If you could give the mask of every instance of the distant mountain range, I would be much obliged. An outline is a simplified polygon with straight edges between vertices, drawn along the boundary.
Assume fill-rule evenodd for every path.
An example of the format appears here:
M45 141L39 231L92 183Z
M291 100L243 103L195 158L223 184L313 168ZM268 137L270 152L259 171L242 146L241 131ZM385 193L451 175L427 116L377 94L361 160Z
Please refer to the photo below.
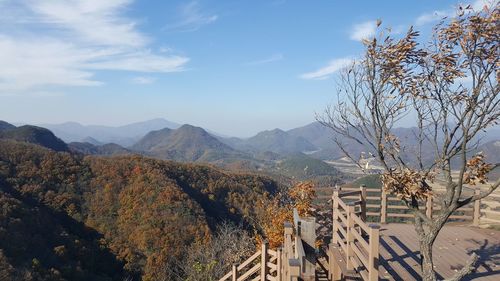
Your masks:
M87 142L73 142L68 144L70 151L83 154L90 155L101 155L105 156L122 155L133 154L133 152L117 144L112 143L104 144L94 144Z
M89 142L94 144L115 143L125 147L133 145L142 137L151 131L166 128L174 129L180 127L179 124L163 119L159 118L141 122L139 122L116 127L96 125L90 125L86 126L75 122L70 122L59 124L39 124L39 126L49 129L60 138L67 142Z
M141 154L156 158L187 162L198 162L209 163L232 169L266 171L272 171L288 175L295 174L302 178L307 178L312 173L319 176L319 170L327 170L323 160L333 160L343 157L343 153L333 141L333 131L317 122L286 131L279 129L264 131L249 138L223 137L216 133L190 125L180 125L164 119L154 119L118 127L94 126L86 126L76 123L67 123L56 125L45 125L55 133L39 127L31 126L16 127L6 122L0 122L0 138L8 138L35 143L60 151L70 151L86 154L98 155ZM496 128L481 136L484 143L476 150L485 152L488 162L500 163L500 130ZM416 147L413 128L395 128L394 132L409 152L401 157L410 161L415 160L410 151ZM345 139L348 151L356 155L368 150L358 143ZM424 159L431 162L434 156L433 149L424 149ZM328 171L328 175L335 174L335 171ZM65 144L59 137L70 144Z
M243 151L256 152L268 151L280 154L287 154L300 152L313 151L318 148L302 136L298 136L292 135L280 129L273 129L275 130L263 131L248 139L230 138L218 138L223 142L235 148Z

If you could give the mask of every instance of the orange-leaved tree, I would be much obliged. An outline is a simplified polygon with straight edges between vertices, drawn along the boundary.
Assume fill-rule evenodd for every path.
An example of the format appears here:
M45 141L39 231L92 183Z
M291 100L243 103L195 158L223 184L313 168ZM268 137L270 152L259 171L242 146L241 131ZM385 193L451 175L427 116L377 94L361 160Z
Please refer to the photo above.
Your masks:
M311 215L312 202L315 196L314 184L310 182L300 182L289 189L286 194L278 196L266 203L263 221L261 224L262 230L265 237L268 241L271 248L276 248L282 245L284 237L284 223L293 221L293 209L296 208L300 216L307 216Z

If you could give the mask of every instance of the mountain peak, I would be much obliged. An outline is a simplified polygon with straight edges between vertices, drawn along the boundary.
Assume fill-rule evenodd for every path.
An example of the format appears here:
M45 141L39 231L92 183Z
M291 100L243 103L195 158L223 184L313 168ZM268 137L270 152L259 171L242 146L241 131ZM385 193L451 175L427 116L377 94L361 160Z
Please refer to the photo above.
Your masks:
M204 133L209 134L203 128L195 126L188 124L183 124L183 125L179 127L176 131L187 131L200 133Z
M282 153L287 154L296 152L311 151L318 149L307 140L300 136L294 136L280 129L276 128L276 129L261 132L245 141L247 142L247 144L255 149L263 151L270 151L278 153Z
M17 127L7 122L0 120L0 131L12 129L16 128Z
M166 129L150 132L131 148L135 150L139 150L160 158L177 160L182 161L193 161L208 162L215 160L222 159L227 156L236 153L232 148L222 143L217 139L211 135L202 128L187 124L185 124L175 130L170 130Z
M9 139L17 141L24 142L33 143L57 151L67 151L68 149L67 145L61 140L54 135L50 130L40 127L28 125L23 125L25 126L16 127L2 131L0 131L0 138L5 139Z

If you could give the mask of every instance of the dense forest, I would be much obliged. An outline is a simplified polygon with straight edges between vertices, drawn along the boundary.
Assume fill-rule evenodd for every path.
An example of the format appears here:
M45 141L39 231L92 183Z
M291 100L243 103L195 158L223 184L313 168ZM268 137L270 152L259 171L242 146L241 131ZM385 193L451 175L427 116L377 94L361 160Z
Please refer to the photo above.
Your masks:
M134 155L114 157L85 156L66 152L58 152L32 144L10 140L0 140L0 280L174 280L171 273L183 271L180 265L197 259L185 254L206 246L207 242L218 237L218 230L221 224L239 225L243 232L251 236L265 235L265 206L273 202L280 189L276 182L266 177L254 175L227 172L213 167L152 159Z

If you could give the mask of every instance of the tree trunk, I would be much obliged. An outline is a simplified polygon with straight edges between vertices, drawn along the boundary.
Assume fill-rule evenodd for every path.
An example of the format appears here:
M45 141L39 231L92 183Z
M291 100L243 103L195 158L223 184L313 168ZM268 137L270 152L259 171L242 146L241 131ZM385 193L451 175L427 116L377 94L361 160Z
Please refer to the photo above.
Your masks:
M434 270L432 252L433 245L438 234L440 230L440 228L433 225L425 225L421 218L415 215L415 230L418 236L420 249L420 258L421 274L422 280L427 281L436 281L437 279L436 274Z
M422 280L425 281L436 281L437 279L433 264L432 253L433 239L428 239L431 238L426 235L425 236L420 242L421 267L422 275Z

